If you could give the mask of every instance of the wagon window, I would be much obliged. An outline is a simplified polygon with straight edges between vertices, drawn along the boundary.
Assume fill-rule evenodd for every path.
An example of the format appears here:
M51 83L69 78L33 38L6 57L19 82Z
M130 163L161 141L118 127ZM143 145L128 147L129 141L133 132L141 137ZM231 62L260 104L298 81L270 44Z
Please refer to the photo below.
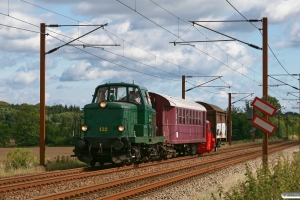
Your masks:
M179 108L179 124L182 124L182 109Z
M179 116L178 108L176 108L176 122L174 123L178 124L178 117L179 119L178 114Z
M183 109L182 112L182 124L185 124L185 109Z
M192 126L193 122L193 111L190 111L190 123Z
M189 110L186 110L186 124L189 124Z
M198 125L198 111L196 111L195 115L196 113L195 120L195 125Z
M193 111L193 118L194 124L195 126L197 122L196 121L196 111Z
M201 117L201 112L200 111L198 112L199 116L199 120L198 118L199 122L199 125L201 125L201 120L202 122Z

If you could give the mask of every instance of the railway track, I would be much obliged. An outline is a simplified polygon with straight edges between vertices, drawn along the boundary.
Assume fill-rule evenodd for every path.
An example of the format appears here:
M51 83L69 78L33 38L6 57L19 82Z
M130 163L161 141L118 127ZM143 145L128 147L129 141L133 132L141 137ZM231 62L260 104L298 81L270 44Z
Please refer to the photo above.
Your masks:
M241 153L238 149L245 149L245 147L231 148L216 153L210 154L210 157L204 156L199 158L195 157L185 157L168 160L163 162L147 163L139 166L137 169L142 170L148 168L154 168L151 172L129 177L120 177L112 181L105 181L101 183L97 183L92 186L84 186L74 190L70 190L49 195L43 195L35 199L61 199L75 197L89 194L93 195L93 199L98 198L115 199L142 194L146 191L157 189L157 187L163 187L163 185L168 185L190 177L205 173L209 171L219 169L231 164L242 162L246 160L261 156L261 145L256 145L250 150L244 151ZM74 170L67 170L50 173L45 174L25 177L17 177L21 180L19 182L0 179L1 182L7 181L8 182L0 187L0 195L2 196L9 193L24 190L24 188L30 188L34 190L33 188L64 182L73 181L81 181L86 178L97 177L104 176L102 175L110 176L121 172L126 173L126 171L133 170L133 166L127 166L125 167L87 172L88 170L83 168ZM270 144L269 152L271 152L294 145L294 142L279 142ZM145 181L149 183L143 185L134 186L132 190L126 188L124 192L115 194L115 191L122 191L125 186L138 184ZM172 166L178 162L187 163L171 168L158 170L160 165L167 165ZM110 196L111 194L106 194L107 198L102 195L112 190L112 194L119 195L120 196ZM160 178L165 175L174 177L172 178L165 178L159 182L155 181L162 179ZM219 156L227 153L229 150L231 155ZM207 160L200 159L207 157ZM186 175L182 175L183 171ZM187 162L192 160L194 162Z
M29 186L29 187L33 187L41 185L52 184L56 182L75 180L79 178L83 178L92 176L96 176L128 170L133 168L133 165L128 166L124 166L120 167L120 166L113 165L109 168L111 166L106 166L107 169L103 169L103 167L85 168L80 168L68 170L63 170L34 175L29 175L0 179L0 193L15 190ZM170 164L175 163L181 161L187 161L194 157L188 156L184 157L180 157L172 159L162 161L162 163L155 162L142 163L134 166L140 168L144 167L148 167L163 163L164 164ZM235 147L224 149L221 151L215 152L208 154L200 155L203 157L215 156L229 152L245 150L245 145L240 147ZM260 144L253 144L248 146L254 150L258 148L262 145ZM274 142L269 144L271 145L281 144L283 142Z
M36 180L36 185L40 185L38 183L45 179L54 179L49 183L53 183L56 177L61 177L70 175L72 179L76 179L76 175L83 176L78 174L81 174L101 170L98 175L109 173L118 172L118 171L132 169L132 166L105 165L107 166L100 166L84 168L79 168L67 170L62 170L51 172L41 174L31 175L20 176L0 179L0 193L12 190L15 190L19 187L23 187L23 185L26 185L26 182L35 182ZM221 150L217 152L212 152L207 154L199 155L202 157L214 156L228 152L243 150L246 148L251 148L260 147L262 144L248 144L250 145L245 145L237 147L232 147ZM169 160L163 161L165 163L172 163L191 159L190 155L185 157L174 158ZM150 162L146 163L142 163L134 167L148 167L152 165L156 165L156 162ZM276 141L268 144L273 145L282 143L282 141ZM57 183L62 180L57 179ZM10 186L14 184L16 186ZM33 183L32 186L35 186Z

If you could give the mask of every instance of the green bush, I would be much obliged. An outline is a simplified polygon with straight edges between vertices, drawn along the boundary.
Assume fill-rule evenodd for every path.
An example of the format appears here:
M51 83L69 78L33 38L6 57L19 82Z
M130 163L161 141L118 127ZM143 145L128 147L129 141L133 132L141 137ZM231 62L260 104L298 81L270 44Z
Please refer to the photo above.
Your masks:
M5 157L4 155L3 165L6 171L7 170L13 170L21 168L30 168L34 166L38 165L38 161L37 157L31 154L31 150L16 148L16 149L9 151L7 155Z

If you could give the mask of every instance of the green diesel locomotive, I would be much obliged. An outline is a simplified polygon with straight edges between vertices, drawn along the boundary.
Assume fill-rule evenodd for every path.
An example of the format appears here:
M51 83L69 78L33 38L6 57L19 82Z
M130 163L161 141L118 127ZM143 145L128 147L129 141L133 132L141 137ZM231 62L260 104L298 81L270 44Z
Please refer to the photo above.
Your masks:
M128 164L138 162L165 158L167 156L164 145L165 136L156 136L156 112L152 107L151 101L147 89L136 84L120 83L108 83L98 86L95 90L92 102L84 106L84 124L81 128L84 133L83 137L78 137L75 143L75 147L74 152L76 157L81 161L87 163L94 167L97 161L102 165L107 162L112 163L123 163Z

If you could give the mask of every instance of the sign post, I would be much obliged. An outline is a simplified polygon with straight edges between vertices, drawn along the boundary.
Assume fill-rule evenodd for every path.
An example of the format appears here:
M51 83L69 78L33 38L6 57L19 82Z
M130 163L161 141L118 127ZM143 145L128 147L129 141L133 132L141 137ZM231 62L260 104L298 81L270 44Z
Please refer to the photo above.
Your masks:
M268 134L272 134L275 132L276 128L276 126L268 121L268 116L273 117L277 110L277 108L271 105L265 101L257 97L255 97L255 98L251 105L256 109L262 111L260 112L264 113L264 117L261 117L257 115L256 114L252 120L252 124L257 127L264 131L265 135L264 134L263 151L263 160L264 164L267 164L268 159L268 147L267 149L268 144L267 142Z

